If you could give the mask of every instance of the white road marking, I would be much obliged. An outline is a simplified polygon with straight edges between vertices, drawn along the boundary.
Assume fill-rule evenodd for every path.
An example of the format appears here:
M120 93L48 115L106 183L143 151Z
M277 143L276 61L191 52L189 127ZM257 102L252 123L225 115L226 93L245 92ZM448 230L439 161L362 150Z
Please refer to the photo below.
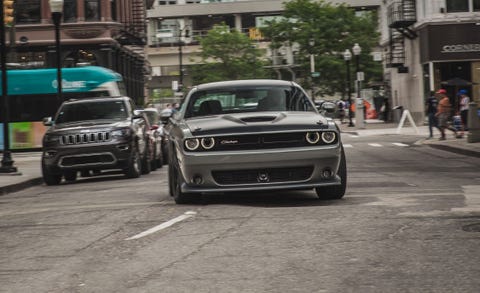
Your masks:
M349 135L349 137L353 138L357 138L360 136L356 135Z
M192 217L196 215L196 212L192 211L187 211L182 215L168 221L156 226L149 229L131 237L124 239L127 240L133 240L138 239L156 232L169 227L176 223L187 219Z
M410 146L408 144L398 143L391 143L394 145L403 147L408 146Z
M354 146L351 144L343 144L344 148L351 148Z
M368 145L375 147L382 147L382 145L377 143L369 143Z

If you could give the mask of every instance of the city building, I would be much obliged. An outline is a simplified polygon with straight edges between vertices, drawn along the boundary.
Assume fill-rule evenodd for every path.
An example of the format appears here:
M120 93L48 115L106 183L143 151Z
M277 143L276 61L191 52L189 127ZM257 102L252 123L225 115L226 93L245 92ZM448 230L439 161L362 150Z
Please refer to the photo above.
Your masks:
M250 38L256 41L256 46L266 51L266 58L272 59L272 65L282 64L284 58L292 58L290 52L271 53L268 48L269 42L261 36L259 29L265 22L282 13L284 0L156 0L151 9L147 10L147 17L148 25L147 32L148 36L147 57L152 69L152 79L149 83L150 94L155 91L163 89L171 89L176 90L181 86L189 86L191 82L188 75L188 68L199 61L191 56L199 50L198 38L205 34L216 24L224 23L230 27L247 34ZM366 9L378 9L382 0L341 0L329 2L336 3L344 3L359 10ZM286 60L287 64L293 60ZM285 69L290 69L287 65Z
M146 5L152 5L152 1L134 0L117 1L113 0L65 0L60 24L61 62L62 67L82 66L87 64L101 66L109 68L120 73L123 77L128 95L142 105L144 101L147 77L149 76L149 67L145 57L144 48L146 41L146 30L145 23ZM7 60L9 67L28 68L48 68L57 67L57 56L60 52L56 52L54 28L48 0L15 0L14 23L7 25L6 45L8 50L8 56Z
M480 95L480 0L383 0L381 4L381 44L384 49L385 71L385 80L388 85L388 93L392 102L392 106L398 106L409 110L415 120L422 124L424 117L424 105L430 91L435 91L441 88L445 89L454 104L458 101L455 97L457 92L461 89L466 89L473 100L479 101Z

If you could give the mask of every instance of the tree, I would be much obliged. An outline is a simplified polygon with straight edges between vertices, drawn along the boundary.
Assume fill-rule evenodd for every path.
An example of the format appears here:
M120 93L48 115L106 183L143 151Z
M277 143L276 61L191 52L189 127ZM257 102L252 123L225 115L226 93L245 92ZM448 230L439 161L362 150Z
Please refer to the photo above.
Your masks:
M318 89L317 94L322 95L326 94L330 95L346 90L346 66L343 57L343 52L347 49L351 49L355 43L359 43L362 48L362 52L360 57L361 71L365 72L366 81L382 79L382 67L380 63L373 61L370 55L371 49L378 44L377 17L376 13L372 11L366 11L357 15L354 9L343 4L336 5L320 0L293 0L286 3L282 18L269 22L267 27L261 28L262 34L271 40L271 48L276 49L283 45L297 44L299 49L296 55L296 63L301 64L301 69L297 76L303 79L299 81L305 88L311 88L310 65L310 54L314 54L316 71L320 73L320 77L316 77L313 81ZM315 44L310 45L311 41Z
M216 25L210 30L206 36L199 40L202 50L200 54L201 59L201 63L191 68L192 79L195 84L215 81L244 79L263 78L267 76L267 71L263 68L265 61L260 57L264 55L247 36L236 30L232 30L226 24Z

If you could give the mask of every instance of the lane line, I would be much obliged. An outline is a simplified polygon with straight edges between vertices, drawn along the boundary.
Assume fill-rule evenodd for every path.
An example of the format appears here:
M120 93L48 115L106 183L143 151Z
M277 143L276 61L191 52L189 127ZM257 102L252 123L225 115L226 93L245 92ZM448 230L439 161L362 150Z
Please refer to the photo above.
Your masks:
M368 145L375 147L382 147L382 145L377 143L369 143Z
M124 239L127 240L133 240L138 239L167 228L179 222L195 216L197 213L193 211L187 211L182 215L168 221L156 226L149 229L131 237Z
M391 143L394 145L403 147L410 146L408 144L398 143Z
M351 148L354 146L351 144L343 144L344 148Z

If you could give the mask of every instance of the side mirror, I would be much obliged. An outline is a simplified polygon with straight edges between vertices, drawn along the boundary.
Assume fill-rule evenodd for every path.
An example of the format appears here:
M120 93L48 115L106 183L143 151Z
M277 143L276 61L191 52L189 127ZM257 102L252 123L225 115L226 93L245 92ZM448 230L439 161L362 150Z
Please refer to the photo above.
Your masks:
M43 125L46 126L52 126L53 124L53 122L52 117L46 117L42 119Z
M172 112L168 111L168 112L161 113L160 116L160 120L163 124L167 124L169 120L172 116Z

